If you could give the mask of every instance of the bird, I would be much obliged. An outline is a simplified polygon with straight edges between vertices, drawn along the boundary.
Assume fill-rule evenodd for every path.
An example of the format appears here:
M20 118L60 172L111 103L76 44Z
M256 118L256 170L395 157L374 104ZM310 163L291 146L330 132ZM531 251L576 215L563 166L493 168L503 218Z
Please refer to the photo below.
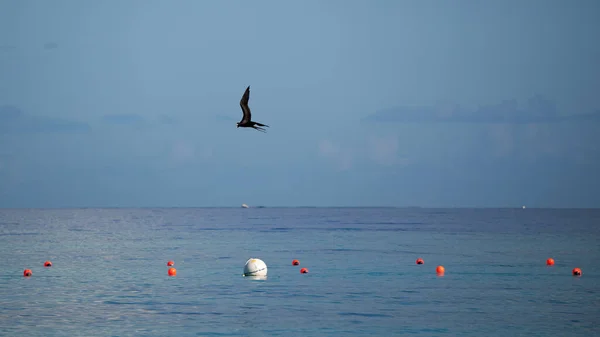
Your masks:
M251 120L251 111L248 105L249 98L250 94L250 86L248 86L245 91L240 101L240 106L242 110L243 114L241 121L237 123L237 127L250 127L262 132L266 132L264 128L269 126L261 123L255 122Z

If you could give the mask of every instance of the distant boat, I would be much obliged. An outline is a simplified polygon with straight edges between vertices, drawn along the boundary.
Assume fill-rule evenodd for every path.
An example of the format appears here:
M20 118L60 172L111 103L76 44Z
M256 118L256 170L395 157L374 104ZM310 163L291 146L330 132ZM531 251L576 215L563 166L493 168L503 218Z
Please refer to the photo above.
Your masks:
M245 204L242 204L241 207L244 208L249 208L249 206Z
M526 207L527 206L522 206L522 209L525 209Z

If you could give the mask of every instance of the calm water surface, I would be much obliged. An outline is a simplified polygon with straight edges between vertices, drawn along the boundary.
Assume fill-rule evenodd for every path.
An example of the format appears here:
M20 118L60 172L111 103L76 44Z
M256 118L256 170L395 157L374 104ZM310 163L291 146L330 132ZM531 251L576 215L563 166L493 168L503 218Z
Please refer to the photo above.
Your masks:
M600 336L600 210L327 208L197 209L75 209L53 210L27 209L0 209L0 336L67 336L381 336L404 335L441 336ZM252 280L241 276L247 258L258 257L268 264L267 280ZM174 260L178 276L168 278L166 261ZM441 278L434 273L437 265L444 265L447 273ZM574 266L583 269L582 278L570 275ZM34 271L31 278L21 276L26 267ZM547 257L556 259L553 267L544 266ZM43 261L52 260L53 268L43 268ZM417 257L425 259L425 265L414 264ZM309 268L309 274L299 274L300 267ZM300 260L300 266L291 266L292 259Z

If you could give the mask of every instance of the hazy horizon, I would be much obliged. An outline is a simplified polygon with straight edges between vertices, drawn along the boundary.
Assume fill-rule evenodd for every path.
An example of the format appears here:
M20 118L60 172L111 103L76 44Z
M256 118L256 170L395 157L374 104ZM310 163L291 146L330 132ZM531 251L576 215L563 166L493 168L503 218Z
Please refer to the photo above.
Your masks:
M307 1L299 3L229 1L225 2L91 1L60 0L51 2L0 0L0 208L161 207L238 207L243 203L271 207L296 205L461 208L486 207L600 208L600 148L600 45L595 42L600 26L600 1L584 0L574 3L551 0L442 3L429 1ZM269 125L266 134L235 127L242 114L238 102L249 84L253 120Z
M600 207L527 207L524 209L520 206L479 207L471 206L443 207L445 206L433 207L409 206L318 206L312 206L308 205L302 206L277 206L259 205L249 206L249 208L244 208L240 206L140 206L136 207L124 206L102 206L94 207L95 206L84 207L0 207L0 210L32 209L45 210L60 210L103 209L156 209L154 210L163 209L268 209L297 209L307 208L330 209L358 208L365 209L376 209L380 208L393 209L412 209L435 210L506 210L510 209L535 210L600 210Z

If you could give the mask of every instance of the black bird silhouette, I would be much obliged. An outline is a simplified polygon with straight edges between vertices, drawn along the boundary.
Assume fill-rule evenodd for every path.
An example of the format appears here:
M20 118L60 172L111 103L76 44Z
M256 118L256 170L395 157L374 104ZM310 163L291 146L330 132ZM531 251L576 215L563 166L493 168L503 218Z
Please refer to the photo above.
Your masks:
M250 86L248 86L240 101L240 105L243 112L243 117L241 121L237 123L237 127L249 127L253 128L262 132L266 132L264 127L269 127L268 125L262 124L251 120L251 111L248 105L249 98L250 94Z

